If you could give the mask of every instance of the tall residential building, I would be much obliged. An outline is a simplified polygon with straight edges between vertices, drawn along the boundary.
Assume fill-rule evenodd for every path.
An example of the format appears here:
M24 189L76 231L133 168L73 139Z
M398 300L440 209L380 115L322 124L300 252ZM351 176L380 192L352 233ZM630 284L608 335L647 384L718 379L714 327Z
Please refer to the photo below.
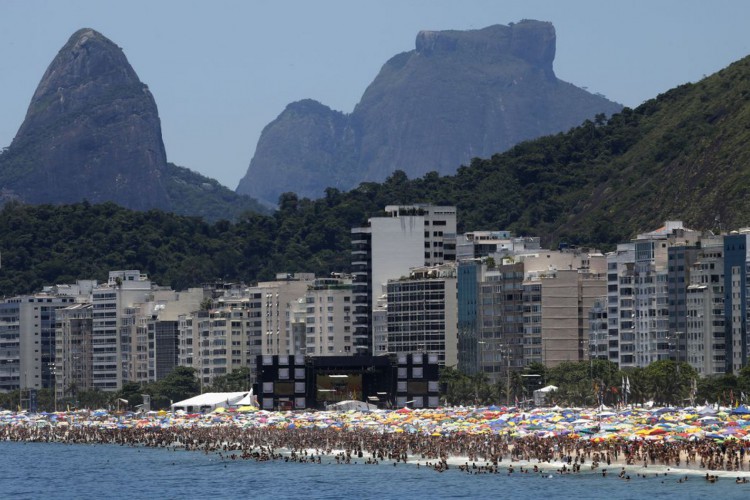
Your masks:
M388 347L387 300L387 294L378 299L376 307L372 312L372 320L373 342L374 346L373 353L375 355L386 355L389 351Z
M290 338L293 345L292 350L295 354L306 353L306 325L307 307L305 297L301 297L290 303L289 316L289 324Z
M157 381L162 379L179 365L179 356L180 338L179 321L181 316L200 309L200 305L206 297L205 291L201 288L192 288L185 291L175 292L170 290L156 291L152 300L142 306L140 315L145 317L144 323L146 330L148 361L145 374L146 379L137 379L141 381Z
M667 272L668 288L668 337L670 352L670 359L682 362L686 361L687 300L687 292L690 281L690 274L694 264L698 258L702 245L675 244L668 247L668 268Z
M305 321L306 326L305 353L309 356L334 356L351 355L353 343L352 318L352 290L351 279L333 278L317 278L309 286L305 295L306 316Z
M722 236L704 236L701 241L701 246L697 260L692 266L686 297L687 312L685 337L686 354L683 360L689 363L702 376L726 373L727 365L726 358L724 292L724 242Z
M427 205L410 205L406 206L386 206L385 216L370 218L366 226L352 229L352 263L354 318L354 348L356 354L372 354L374 350L372 315L380 297L386 294L387 281L408 275L411 268L436 265L455 260L456 250L456 208Z
M62 399L73 395L78 391L84 391L93 389L92 367L93 359L92 345L93 335L93 306L90 301L77 303L58 310L56 324L56 340L55 385L56 397Z
M478 332L477 336L479 369L487 374L492 383L508 377L510 371L518 371L524 367L524 304L523 300L524 264L520 263L501 265L489 269L484 263L479 274L478 312L477 321Z
M54 388L55 356L55 326L57 310L67 307L75 302L75 296L59 294L51 288L32 295L18 296L0 301L0 393L20 389Z
M310 273L278 274L275 281L263 282L247 287L236 286L227 288L218 293L210 308L179 316L179 363L198 369L202 386L209 386L217 376L223 376L240 367L248 367L251 372L251 379L255 380L256 357L265 354L300 354L299 350L303 348L300 344L299 300L305 296L308 286L313 283L314 275Z
M300 298L305 296L309 287L314 283L315 277L313 273L297 273L293 274L280 274L275 281L261 282L254 286L248 288L247 292L253 296L260 294L260 324L260 328L253 326L251 333L254 339L258 340L258 333L261 333L261 351L254 350L252 354L256 355L263 354L267 355L284 354L292 355L297 354L291 327L292 323L294 304Z
M608 255L608 289L610 336L618 335L620 367L644 367L661 359L675 359L675 348L682 345L679 341L680 335L684 336L684 332L678 331L679 325L684 323L679 314L686 314L685 301L685 291L680 290L678 285L685 287L689 280L687 263L695 259L694 249L701 236L699 232L684 228L680 221L667 221L663 227L651 232L640 234L632 243L618 246L618 252ZM670 291L674 296L670 305ZM670 310L675 314L670 321ZM674 263L670 267L670 254Z
M544 363L549 367L554 367L565 361L581 361L589 359L590 325L588 319L589 312L598 298L605 293L606 288L605 275L577 270L557 270L552 276L541 279L542 289L542 347Z
M724 325L726 353L726 373L736 373L748 363L748 327L747 323L748 307L747 303L748 297L747 289L750 284L750 229L744 229L739 232L724 236Z
M610 361L617 363L620 368L636 367L635 351L635 323L634 272L635 247L633 243L617 244L617 250L607 255L607 303L608 337L610 344Z
M116 391L122 387L123 382L130 380L133 375L132 363L138 359L136 327L136 306L147 301L152 289L151 281L138 270L126 270L124 271L110 271L107 283L97 286L92 293L93 315L92 334L92 382L94 388L106 391Z
M440 366L454 366L458 363L456 267L453 263L439 266L414 268L407 277L389 281L387 287L387 314L388 346L389 352L398 354L411 353L426 353L436 355Z
M523 357L523 363L527 366L533 363L545 363L545 348L544 339L542 333L543 318L542 313L542 281L538 279L528 279L528 275L522 286L523 290L523 344L524 348Z
M478 373L480 369L479 362L479 349L478 306L479 284L482 267L482 263L477 259L459 261L457 265L457 314L458 370L466 374L473 375Z
M588 312L589 336L588 346L590 359L610 360L610 347L617 347L614 343L610 346L610 340L608 334L607 297L603 297L595 298L591 307Z
M565 361L581 361L589 358L589 327L588 314L596 299L606 294L606 257L596 250L585 248L564 248L563 250L529 249L517 253L513 259L524 264L524 364L542 362L547 366L554 367Z

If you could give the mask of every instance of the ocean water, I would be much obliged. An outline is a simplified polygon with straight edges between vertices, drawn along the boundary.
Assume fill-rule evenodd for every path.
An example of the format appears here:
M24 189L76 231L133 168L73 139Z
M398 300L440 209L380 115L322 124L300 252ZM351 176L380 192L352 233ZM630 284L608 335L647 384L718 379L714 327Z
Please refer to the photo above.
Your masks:
M735 484L733 477L723 477L716 483L708 483L699 475L692 475L686 483L677 483L678 476L674 471L655 477L655 471L642 478L631 471L631 481L622 481L614 473L602 478L601 473L588 472L566 475L556 474L553 466L544 474L508 474L505 468L498 474L470 475L453 468L442 473L412 464L382 462L378 465L356 464L338 464L324 457L321 464L246 460L222 460L218 455L162 449L124 447L108 445L82 445L0 442L0 498L27 499L151 498L164 499L221 498L326 499L355 498L378 499L444 498L577 499L657 499L661 498L702 499L716 497L726 499L750 498L750 484Z

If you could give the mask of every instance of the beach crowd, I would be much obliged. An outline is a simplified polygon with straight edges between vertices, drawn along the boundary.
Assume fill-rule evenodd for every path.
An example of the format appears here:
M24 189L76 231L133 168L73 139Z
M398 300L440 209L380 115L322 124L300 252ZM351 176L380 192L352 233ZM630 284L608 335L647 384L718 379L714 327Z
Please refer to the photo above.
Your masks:
M514 471L514 464L528 467L557 468L558 472L577 472L582 468L607 471L619 466L661 466L709 471L750 471L750 441L741 439L720 439L704 436L693 439L670 439L671 435L636 438L612 435L605 439L592 439L588 436L572 433L523 433L510 427L490 432L403 432L403 427L330 425L301 427L285 419L283 425L247 425L247 421L225 418L208 422L204 418L180 419L178 425L169 425L168 418L152 419L162 425L112 425L116 420L110 415L105 419L60 416L40 426L38 419L6 419L0 422L0 441L47 442L155 447L217 453L224 459L287 460L321 463L322 456L340 463L360 462L368 464L414 462L442 471L457 459L466 461L456 468L470 472Z

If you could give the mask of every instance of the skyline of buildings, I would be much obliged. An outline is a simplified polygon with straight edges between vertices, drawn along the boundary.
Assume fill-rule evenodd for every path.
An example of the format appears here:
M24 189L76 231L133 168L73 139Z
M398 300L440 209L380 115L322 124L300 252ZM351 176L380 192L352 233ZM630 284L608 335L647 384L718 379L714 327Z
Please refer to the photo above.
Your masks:
M86 389L119 390L125 382L154 382L179 365L196 368L202 387L242 366L251 370L248 384L255 381L258 355L339 356L430 354L443 366L454 366L468 374L484 372L492 383L502 381L535 362L553 367L568 361L608 359L622 368L644 367L657 360L686 361L702 375L735 373L748 362L747 293L750 276L749 228L719 236L685 228L680 221L668 221L657 230L642 233L605 255L593 248L542 249L538 237L517 237L506 231L475 231L456 235L456 208L419 205L386 206L383 216L370 218L368 226L352 228L352 273L318 277L310 273L278 273L275 280L250 285L217 283L178 292L155 284L139 270L113 270L104 284L91 280L46 287L39 293L0 300L0 392L23 388L54 388L59 398Z

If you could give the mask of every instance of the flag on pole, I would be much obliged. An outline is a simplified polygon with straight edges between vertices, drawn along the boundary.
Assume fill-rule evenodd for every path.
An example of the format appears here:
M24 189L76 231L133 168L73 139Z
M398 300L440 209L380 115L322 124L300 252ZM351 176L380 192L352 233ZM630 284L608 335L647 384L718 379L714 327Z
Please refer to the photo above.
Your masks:
M630 386L629 377L626 377L626 381L625 392L628 394L630 394Z

